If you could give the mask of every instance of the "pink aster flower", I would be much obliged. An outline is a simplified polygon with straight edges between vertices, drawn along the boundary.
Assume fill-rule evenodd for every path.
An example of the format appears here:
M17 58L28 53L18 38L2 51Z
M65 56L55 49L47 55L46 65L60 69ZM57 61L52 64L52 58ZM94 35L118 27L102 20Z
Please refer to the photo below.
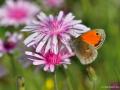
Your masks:
M63 11L60 11L58 15L59 16L53 16L51 15L47 16L42 12L37 16L39 20L35 20L30 24L23 29L22 31L33 32L33 34L28 37L24 42L27 47L34 46L34 45L38 46L36 48L36 52L39 53L43 50L45 50L45 53L49 51L50 48L56 55L58 52L58 45L61 44L65 46L69 51L71 53L72 53L72 49L71 49L69 41L71 40L71 37L77 37L79 36L83 33L88 31L89 29L89 28L82 24L81 25L81 20L74 20L75 16L72 15L72 13L70 13L66 15L64 15Z
M61 7L63 5L64 1L65 0L43 0L43 3L48 6L51 7Z
M27 51L26 50L26 55L28 55L28 59L33 61L33 65L37 65L38 66L39 65L44 67L44 71L47 71L54 72L56 66L61 65L62 65L66 68L67 68L67 64L70 64L70 59L69 58L75 54L72 54L68 53L66 49L64 48L59 49L59 52L56 54L49 50L47 53L42 52L44 53L38 53Z
M38 6L30 2L29 2L22 0L16 0L18 1L10 0L6 0L6 4L1 7L0 10L0 25L6 26L10 26L8 25L13 26L17 26L23 24L21 25L29 23L35 14L36 15L39 11L39 10Z

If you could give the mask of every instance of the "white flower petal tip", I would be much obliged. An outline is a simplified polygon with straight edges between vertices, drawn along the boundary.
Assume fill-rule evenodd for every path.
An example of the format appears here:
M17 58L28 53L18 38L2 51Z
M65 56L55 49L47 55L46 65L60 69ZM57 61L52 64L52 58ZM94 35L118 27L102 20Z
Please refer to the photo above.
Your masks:
M33 65L41 65L46 63L42 60L37 60L33 62Z
M50 65L50 71L53 72L54 72L55 67L53 66L55 65Z
M48 71L49 69L49 65L45 65L44 67L44 71Z
M64 12L62 11L60 11L57 18L58 21L62 20L63 16L64 16Z
M40 59L44 59L44 57L38 54L28 51L26 51L25 54L29 56L35 57Z

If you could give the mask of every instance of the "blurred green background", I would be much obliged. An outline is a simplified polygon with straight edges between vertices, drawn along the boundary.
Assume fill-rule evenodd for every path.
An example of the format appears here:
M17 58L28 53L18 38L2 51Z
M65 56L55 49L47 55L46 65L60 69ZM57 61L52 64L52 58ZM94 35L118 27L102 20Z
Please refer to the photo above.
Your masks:
M9 71L8 75L2 78L0 78L0 90L17 90L16 79L17 81L17 76L23 76L25 80L25 89L26 90L54 90L54 88L57 84L58 90L110 90L112 89L108 88L111 84L119 82L119 87L120 85L120 0L67 0L65 1L65 5L63 8L57 9L51 9L47 10L43 9L42 10L47 13L58 13L58 11L63 9L71 12L75 15L77 19L81 19L86 26L93 28L101 28L105 30L106 34L106 38L105 42L102 47L98 50L99 54L98 57L95 62L94 62L90 65L94 70L90 72L90 71L87 72L86 68L90 66L83 66L79 61L77 58L72 58L72 64L70 65L69 66L67 70L64 70L60 68L57 68L56 75L56 82L54 85L54 74L52 73L43 72L42 70L39 70L39 72L35 71L33 66L28 68L27 69L23 68L21 64L19 64L17 60L20 53L16 52L13 56L15 57L10 59L8 55L3 56L5 57L0 58L0 64L5 65ZM5 32L11 30L11 28L6 28L0 27L0 38L2 38ZM46 7L42 5L41 4L41 0L33 0L33 2L35 2L41 6L42 7ZM11 59L15 65L14 67L11 65ZM4 3L4 0L0 0L0 4ZM96 75L93 75L95 71ZM120 88L118 89L115 90L120 90ZM13 68L14 68L14 72L13 69ZM24 89L20 89L23 90L24 90Z

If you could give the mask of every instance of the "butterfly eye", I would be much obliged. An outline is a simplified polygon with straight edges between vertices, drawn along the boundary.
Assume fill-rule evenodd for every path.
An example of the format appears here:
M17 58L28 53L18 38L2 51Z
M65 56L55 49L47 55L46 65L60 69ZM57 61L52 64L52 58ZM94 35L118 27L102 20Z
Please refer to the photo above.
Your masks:
M96 33L96 35L99 35L99 33Z

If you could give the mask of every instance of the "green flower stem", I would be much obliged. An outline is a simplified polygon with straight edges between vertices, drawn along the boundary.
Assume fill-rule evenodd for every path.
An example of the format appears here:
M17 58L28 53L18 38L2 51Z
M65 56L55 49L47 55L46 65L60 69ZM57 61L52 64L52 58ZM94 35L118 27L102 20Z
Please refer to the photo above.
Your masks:
M63 74L65 78L65 80L69 90L73 90L72 85L70 81L69 77L68 77L66 72L64 68L63 70Z
M8 54L9 57L12 70L13 75L14 77L17 73L15 62L15 60L13 54L9 53Z
M58 90L57 79L56 75L56 71L55 69L54 76L54 80L55 90Z

